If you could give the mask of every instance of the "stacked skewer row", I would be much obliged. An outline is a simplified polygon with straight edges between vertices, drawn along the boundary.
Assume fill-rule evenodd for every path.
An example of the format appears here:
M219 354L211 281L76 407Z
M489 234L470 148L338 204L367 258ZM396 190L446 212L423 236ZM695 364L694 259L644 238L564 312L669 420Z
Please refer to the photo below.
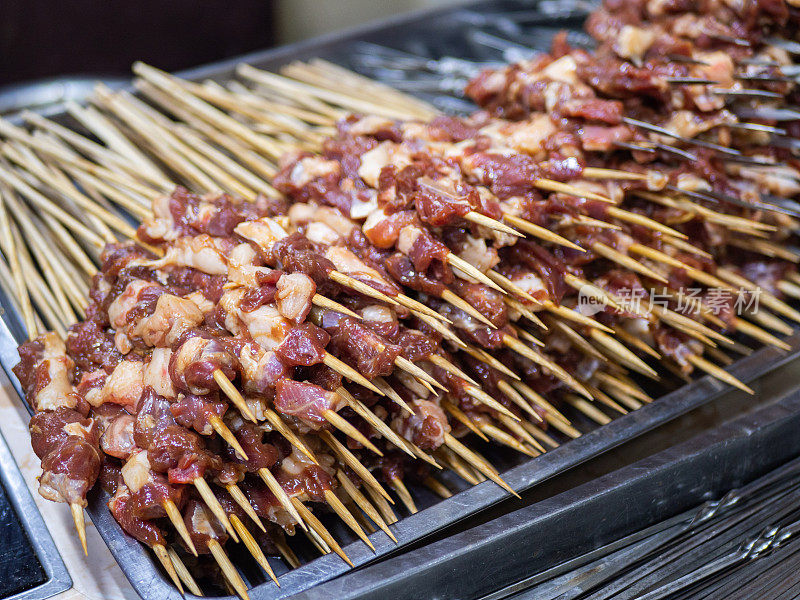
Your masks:
M652 400L631 376L658 381L667 371L684 380L698 370L746 391L752 390L721 368L750 350L747 340L782 348L800 314L783 299L800 296L799 256L789 248L797 223L792 199L800 190L791 143L794 122L779 122L796 93L787 53L765 42L765 36L791 36L796 21L793 7L756 3L659 16L664 7L610 3L590 17L589 30L601 45L592 55L556 40L552 54L478 76L466 91L484 110L464 119L441 115L428 105L323 61L288 65L279 76L243 64L229 84L188 82L141 64L135 66L140 96L98 88L90 106L68 108L90 137L31 113L29 130L1 121L0 281L23 316L30 340L21 346L17 374L36 413L30 424L33 448L42 460L41 495L70 505L84 544L83 511L89 489L101 484L113 495L108 507L126 532L152 549L177 587L201 593L180 555L207 555L220 565L224 584L245 598L247 589L224 547L239 540L278 584L266 555L280 553L290 565L298 564L285 536L301 531L317 549L349 559L311 508L331 510L368 546L373 524L393 539L394 499L416 512L408 481L423 483L444 497L451 493L435 475L444 467L473 485L489 479L513 493L490 462L467 445L472 435L533 457L580 433L562 412L579 411L600 424ZM698 27L711 18L720 30Z

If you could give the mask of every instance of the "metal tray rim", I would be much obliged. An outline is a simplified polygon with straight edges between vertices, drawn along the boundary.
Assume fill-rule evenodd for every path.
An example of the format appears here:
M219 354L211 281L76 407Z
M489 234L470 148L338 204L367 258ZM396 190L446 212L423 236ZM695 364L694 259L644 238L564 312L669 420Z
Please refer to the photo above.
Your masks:
M0 479L8 493L8 498L24 529L39 559L47 577L46 581L40 585L11 596L5 600L36 600L50 597L72 587L72 580L29 490L4 437L0 433ZM0 343L0 361L5 365L8 359L16 355L16 350L12 347L10 357L7 345ZM4 321L0 318L0 340L12 337Z

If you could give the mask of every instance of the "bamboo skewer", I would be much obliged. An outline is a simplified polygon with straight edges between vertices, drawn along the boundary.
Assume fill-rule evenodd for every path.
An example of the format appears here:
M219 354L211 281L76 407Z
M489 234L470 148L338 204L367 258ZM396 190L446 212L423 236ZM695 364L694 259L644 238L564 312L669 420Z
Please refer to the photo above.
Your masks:
M249 600L249 597L246 586L240 575L231 562L229 558L220 544L218 540L211 538L208 543L208 548L221 570L226 579L238 595L244 600Z
M178 576L183 583L190 592L197 596L202 597L203 595L202 591L199 587L186 566L175 551L174 549L168 548L167 552Z

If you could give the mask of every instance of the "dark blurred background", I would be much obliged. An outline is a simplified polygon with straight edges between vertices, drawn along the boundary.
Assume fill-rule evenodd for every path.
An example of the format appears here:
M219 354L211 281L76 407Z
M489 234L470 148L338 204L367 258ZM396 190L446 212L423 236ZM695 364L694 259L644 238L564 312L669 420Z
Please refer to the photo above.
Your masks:
M275 2L268 0L99 0L0 0L0 85L64 75L129 76L131 62L142 60L168 70L180 69L275 45Z
M99 78L112 85L129 81L131 63L140 60L166 70L175 71L350 27L389 15L445 4L454 0L0 0L0 114L13 114L25 107L46 111L69 99L80 101L88 95Z
M112 76L129 77L131 62L142 60L167 70L181 69L284 43L295 41L390 15L447 3L452 0L0 0L0 85L65 75Z

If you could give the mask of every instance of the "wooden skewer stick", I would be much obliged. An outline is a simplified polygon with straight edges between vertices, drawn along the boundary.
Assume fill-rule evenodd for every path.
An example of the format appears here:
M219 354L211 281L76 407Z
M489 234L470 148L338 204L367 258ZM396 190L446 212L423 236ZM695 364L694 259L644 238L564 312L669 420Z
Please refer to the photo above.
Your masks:
M623 210L615 206L610 206L605 209L608 215L621 221L627 222L632 224L639 225L682 240L687 240L688 236L678 231L659 222L639 214Z
M590 337L615 360L632 369L655 380L659 379L658 373L616 339L603 332L594 330L590 332Z
M59 307L50 287L46 284L37 271L33 260L22 243L17 228L12 226L12 234L15 240L18 258L27 278L27 285L30 295L40 314L44 318L50 329L54 330L62 339L66 338L67 321L60 313ZM13 280L9 273L8 280L13 288ZM0 262L1 267L5 267L5 263Z
M332 410L329 409L322 412L322 416L333 426L344 433L346 435L380 456L383 456L382 452L357 429L345 419Z
M414 514L418 512L416 505L409 491L402 481L402 480L395 476L389 483L401 500L404 505L411 514Z
M555 448L559 447L559 443L542 430L541 428L534 424L529 422L523 422L522 425L530 434L551 448L555 449Z
M437 354L432 354L427 360L451 374L456 376L473 385L478 386L478 383L457 366L442 356Z
M614 169L591 167L585 167L581 173L581 176L590 179L604 179L621 180L644 181L648 178L646 174L625 171Z
M301 96L307 96L352 111L368 114L377 114L391 118L406 119L409 115L406 109L399 110L391 106L384 106L368 100L363 96L356 98L340 91L323 89L315 85L299 81L257 69L243 63L237 67L237 74L245 78L267 86L271 88L276 87L285 91L290 97Z
M214 515L224 526L228 533L235 542L239 541L235 531L222 506L214 495L208 484L202 477L198 477L192 482L206 505Z
M68 102L66 106L67 112L105 143L107 147L125 159L128 164L134 165L135 173L139 174L145 172L147 177L155 184L160 184L165 191L171 187L172 183L159 167L153 162L110 120L93 107L83 107L74 102Z
M508 307L514 311L519 312L522 316L542 329L546 331L547 327L543 321L528 307L521 302L514 298L507 296L505 296L504 301Z
M367 486L366 491L373 503L377 508L385 522L389 525L397 523L399 519L397 517L388 501L371 488Z
M342 361L326 351L323 359L323 363L330 368L348 379L374 392L380 396L384 396L384 393L357 371Z
M504 214L503 217L507 222L519 230L542 240L562 246L585 252L585 249L564 237L551 231L546 228L510 214Z
M602 257L626 268L632 271L664 283L668 283L668 280L660 274L647 267L629 256L612 248L601 242L595 242L592 246L592 250Z
M420 314L416 316L428 325L443 337L458 347L464 349L466 345L450 328L440 321L423 314Z
M530 446L534 448L538 453L543 453L547 450L529 433L522 427L521 423L510 419L504 415L500 415L498 419L504 426L508 430Z
M689 354L687 359L692 365L719 380L732 386L742 390L752 395L755 394L754 390L723 369L701 357L697 355Z
M558 330L569 338L572 345L585 354L592 358L607 362L607 358L601 353L587 340L568 324L562 321L550 317L551 328Z
M470 211L464 215L464 219L472 223L503 233L517 237L524 237L524 235L515 229L487 216L475 211Z
M470 450L449 433L445 435L445 445L455 453L477 469L483 474L501 487L519 498L519 495L502 479L494 468L487 462L479 458Z
M362 317L358 314L345 307L339 303L319 294L315 294L312 299L314 305L321 308L331 310L356 319L362 321Z
M322 538L326 544L350 566L353 567L355 566L330 533L305 505L296 498L292 498L293 504L302 518L314 532Z
M527 448L515 438L506 432L489 423L484 423L480 425L481 430L488 436L497 442L533 458L539 454L532 451Z
M539 347L544 348L545 344L531 333L527 330L519 326L515 325L511 325L511 326L520 338Z
M594 421L602 425L610 423L612 419L606 415L590 403L587 402L583 399L571 394L566 394L564 397L565 401Z
M453 494L443 483L431 476L428 476L424 481L423 479L423 484L434 493L443 499L451 498Z
M791 347L789 344L747 321L738 317L734 317L733 322L737 330L767 345L773 346L785 351L790 351Z
M503 343L510 349L537 364L550 370L554 376L562 381L579 393L591 399L591 395L585 387L558 365L549 359L534 351L523 343L518 339L506 334L503 339Z
M498 390L510 399L510 400L524 411L537 422L541 423L543 420L533 408L517 390L507 381L503 380L499 380L497 384Z
M157 558L175 586L177 588L181 595L184 595L184 588L173 563L164 544L153 544L152 549Z
M471 485L477 485L486 479L481 473L480 479L473 470L454 453L448 447L442 447L437 450L437 458L452 471L465 481Z
M179 510L173 501L168 499L162 505L170 521L177 531L189 550L194 556L198 555L182 516Z
M544 409L546 413L556 419L570 426L570 421L551 404L544 399L541 395L536 392L529 386L520 381L518 382L512 382L511 385L533 404L539 406Z
M432 386L436 387L445 392L449 391L446 387L442 385L434 378L421 368L402 356L398 356L395 360L394 365L410 374L419 380L429 383Z
M196 596L201 597L203 596L202 590L199 587L188 569L174 549L170 547L167 551L170 559L179 578L190 592Z
M15 242L11 229L9 218L4 199L4 195L11 192L6 189L0 187L0 248L3 252L10 268L16 290L16 296L20 305L24 324L29 336L29 340L35 337L37 329L34 318L34 314L28 288L23 275Z
M319 464L314 455L303 442L282 420L278 414L274 410L267 408L264 412L266 419L270 425L288 441L315 464Z
M516 415L480 388L469 384L464 386L464 390L469 396L494 410L511 418L517 420L521 420Z
M244 461L248 460L248 457L231 430L227 426L219 416L211 415L208 420L215 432L217 432L234 450Z
M466 261L451 252L447 256L447 262L455 271L457 275L468 280L471 278L505 295L505 290L493 281L488 276Z
M265 527L244 493L236 484L229 484L225 487L234 500L259 528L262 532L266 532Z
M288 564L290 568L295 569L299 568L301 565L300 561L294 552L289 546L281 531L278 531L273 538L273 542L284 560Z
M0 165L0 180L17 190L21 194L27 198L39 209L55 218L68 228L96 247L101 249L105 244L105 240L55 204L20 178L9 169Z
M628 413L629 411L610 396L601 390L592 386L591 390L597 401L609 407L623 415ZM633 411L643 406L638 401L634 401L637 406L631 408Z
M441 399L441 406L453 417L464 425L471 431L485 441L489 441L485 434L480 429L474 421L457 406L446 399Z
M599 194L579 188L579 187L548 179L539 179L534 182L534 186L542 190L560 193L580 198L584 198L613 204L613 200Z
M298 524L304 529L306 529L306 525L291 500L288 494L283 488L269 469L265 467L258 470L258 474L272 494L273 494L281 505Z
M543 306L549 313L580 325L604 331L608 333L613 333L612 329L585 315L569 308L563 305L556 305L550 301L546 301ZM580 286L579 289L597 299L602 303L611 305L607 295L600 295L595 292L600 289L590 285L588 286Z
M545 420L553 427L562 433L573 439L576 439L581 436L581 432L579 431L571 425L569 425L558 419L549 413L545 414Z
M375 553L375 548L365 533L352 514L347 509L333 490L328 489L324 491L324 495L328 504L331 508L360 539Z
M208 548L221 570L226 579L240 597L244 600L249 600L247 588L240 575L231 562L218 540L211 538L208 543Z
M85 555L88 556L88 551L86 533L84 513L82 505L76 502L70 504L71 514Z
M398 448L413 457L417 456L411 449L408 442L402 438L383 421L379 418L362 403L357 400L344 387L340 387L335 391L347 402L348 406L352 409L377 431ZM382 453L376 448L377 453L382 457Z
M517 285L510 279L492 269L489 269L486 274L490 279L503 288L507 292L511 293L518 297L522 300L535 306L541 305L541 302Z
M614 334L627 345L632 347L639 351L648 355L657 360L661 359L661 355L653 348L643 340L635 336L620 326L616 326L614 329Z
M800 323L800 313L770 293L738 274L729 269L723 268L717 269L717 275L724 280L749 291L759 294L759 301L766 306L774 311L795 321Z
M223 392L239 411L248 419L254 423L258 422L241 394L227 377L219 368L213 371L213 378Z
M601 384L615 388L634 398L636 398L646 403L650 403L654 400L637 386L629 382L601 371L597 371L594 376Z
M755 321L764 326L782 335L788 336L793 333L793 328L761 306L757 311L752 311L747 314L748 318Z
M517 374L512 371L505 365L496 358L481 348L468 345L463 349L467 354L480 361L488 365L514 380L519 380L520 378Z
M387 524L376 509L360 491L345 473L340 470L337 473L337 477L344 490L353 500L360 509L394 542L398 543L396 538L389 528Z
M444 289L441 295L442 300L461 310L470 316L493 329L497 329L495 325L475 308L449 289Z
M259 565L280 588L280 585L276 576L266 557L256 541L248 529L236 514L229 515L232 525L236 530L242 542Z
M414 314L424 314L430 317L438 320L449 325L453 323L445 317L426 305L402 293L399 293L392 297L399 304L407 308Z
M135 191L145 197L151 197L159 191L143 185L126 174L108 169L90 161L77 156L41 138L32 136L22 129L12 125L7 121L0 118L0 133L11 139L17 140L26 145L36 150L63 162L82 169L116 185L120 185Z
M390 502L394 503L388 492L383 488L374 476L358 459L355 455L330 432L324 430L320 432L320 436L346 465L351 468L364 484L371 487Z
M388 398L394 402L404 410L410 414L414 414L413 410L388 383L386 380L381 377L376 377L373 382L386 396Z

